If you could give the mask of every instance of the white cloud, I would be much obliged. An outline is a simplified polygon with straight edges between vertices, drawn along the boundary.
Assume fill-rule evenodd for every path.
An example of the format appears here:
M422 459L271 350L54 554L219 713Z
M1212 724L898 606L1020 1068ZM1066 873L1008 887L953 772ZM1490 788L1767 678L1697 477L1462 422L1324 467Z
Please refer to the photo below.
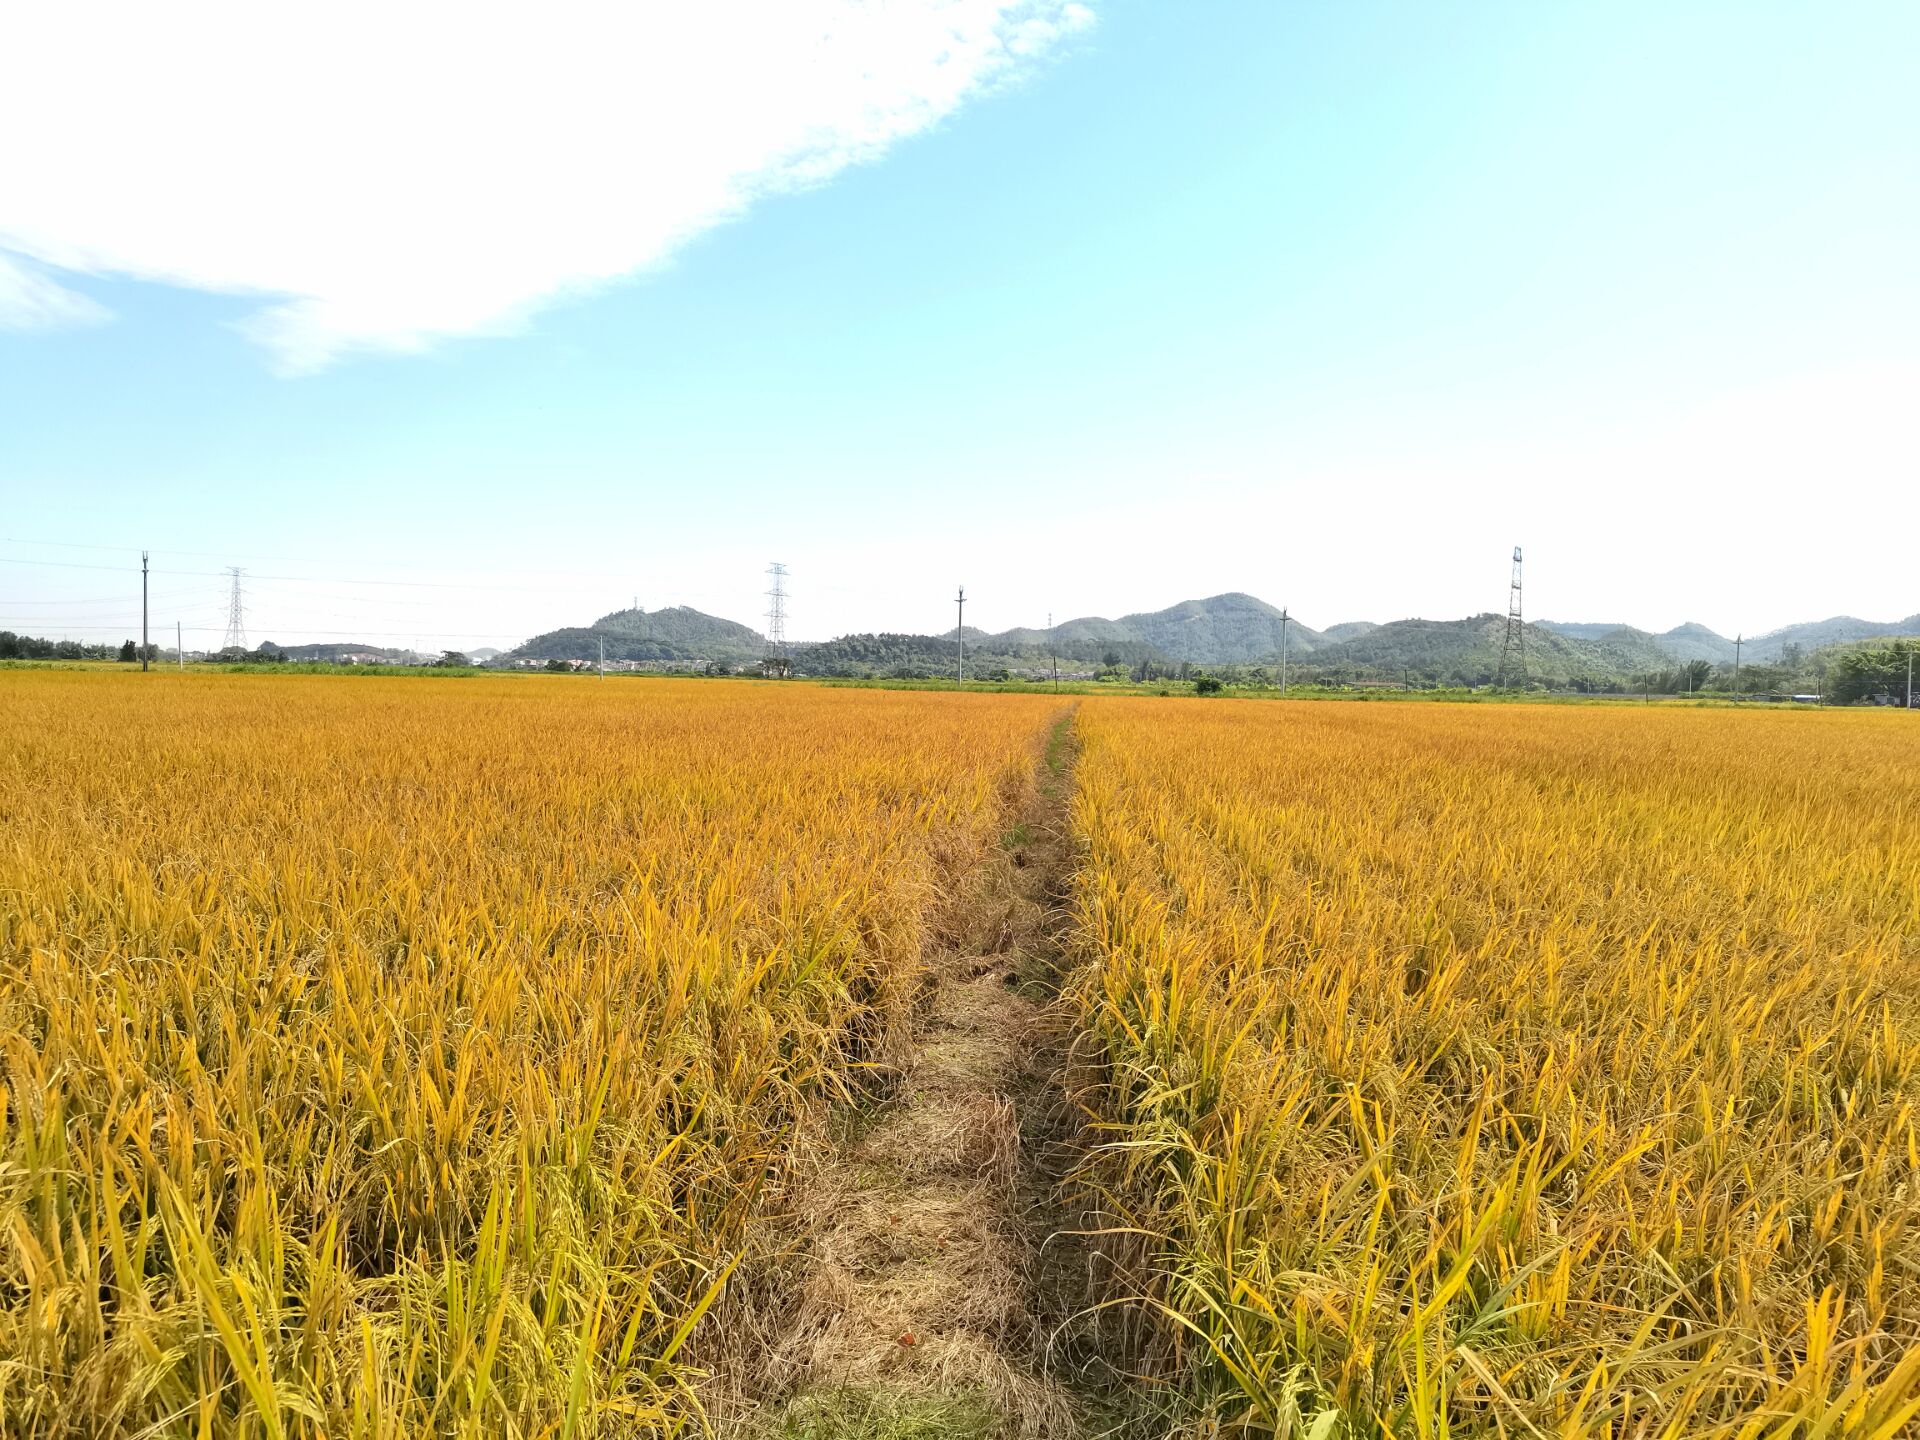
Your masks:
M109 318L109 312L89 298L64 287L34 270L0 253L0 330L27 331L55 329L99 323Z
M0 26L0 246L56 267L263 298L246 328L289 370L314 370L353 350L416 350L442 337L508 331L541 305L662 262L680 244L768 193L819 182L932 125L1092 22L1087 7L1064 0L684 0L674 3L254 3L74 3L8 6ZM81 299L30 275L38 305Z

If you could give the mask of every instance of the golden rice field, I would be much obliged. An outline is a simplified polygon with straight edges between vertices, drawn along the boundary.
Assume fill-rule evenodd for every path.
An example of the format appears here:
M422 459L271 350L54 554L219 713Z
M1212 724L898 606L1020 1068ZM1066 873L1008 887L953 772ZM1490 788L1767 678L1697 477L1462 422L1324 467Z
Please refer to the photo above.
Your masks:
M895 1057L938 911L998 839L1060 708L1052 698L514 677L458 680L15 671L0 677L0 1436L686 1436L703 1431L700 1376L742 1342L727 1323L780 1276L786 1187L834 1103L858 1095ZM1920 1431L1920 734L1905 715L1521 706L1339 705L1110 698L1080 707L1068 1017L1088 1127L1074 1181L1099 1249L1110 1353L1183 1397L1157 1431L1348 1437L1875 1437Z
M671 682L357 679L23 671L0 676L0 1433L41 1436L660 1436L700 1427L687 1367L726 1338L696 1324L755 1240L808 1116L859 1083L907 993L942 883L993 842L1007 796L1026 785L1054 704L1038 697L968 697Z
M1071 991L1088 1067L1082 1097L1099 1125L1079 1176L1097 1207L1139 1364L1179 1380L1227 1432L1337 1436L1877 1437L1920 1434L1920 731L1899 714L1109 700L1083 705L1076 821L1087 848L1076 891L1082 965Z

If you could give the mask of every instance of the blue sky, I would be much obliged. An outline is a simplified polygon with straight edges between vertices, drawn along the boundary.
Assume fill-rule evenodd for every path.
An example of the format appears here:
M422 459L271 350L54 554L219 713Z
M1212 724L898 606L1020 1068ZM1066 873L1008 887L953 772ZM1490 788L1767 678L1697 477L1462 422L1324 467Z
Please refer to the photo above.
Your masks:
M1872 555L1881 529L1920 521L1920 109L1911 96L1920 7L1886 6L1113 4L1009 7L982 23L1045 22L1044 32L979 59L964 84L905 57L885 126L841 144L811 172L750 167L728 205L643 214L653 193L706 194L699 112L535 134L524 162L460 153L462 90L437 104L434 77L393 76L451 172L500 189L483 208L407 198L438 170L379 174L385 135L336 138L381 185L301 175L337 142L276 119L271 83L233 98L262 107L256 152L201 157L178 182L194 203L115 203L113 129L40 161L16 205L0 151L0 258L14 267L14 327L0 332L0 628L118 637L130 616L115 567L144 545L155 552L156 625L220 626L222 565L247 565L252 637L500 645L625 604L688 604L757 623L768 559L790 565L795 635L950 626L955 584L985 628L1150 608L1233 588L1289 605L1308 623L1467 614L1503 605L1509 547L1526 545L1531 614L1665 627L1689 618L1747 633L1838 612L1893 619L1920 610L1920 588ZM760 78L731 97L774 137L842 122L829 96L770 94ZM616 196L562 235L514 219L573 203L544 179L564 152L572 186ZM713 37L691 36L681 69L723 97L743 67ZM257 216L312 193L322 244L305 253ZM62 115L23 140L17 85L0 133L60 152ZM56 73L35 93L43 105L87 105L87 84ZM634 239L583 259L571 246L585 227ZM264 324L261 312L306 294L328 307ZM247 35L251 61L287 52L280 37Z

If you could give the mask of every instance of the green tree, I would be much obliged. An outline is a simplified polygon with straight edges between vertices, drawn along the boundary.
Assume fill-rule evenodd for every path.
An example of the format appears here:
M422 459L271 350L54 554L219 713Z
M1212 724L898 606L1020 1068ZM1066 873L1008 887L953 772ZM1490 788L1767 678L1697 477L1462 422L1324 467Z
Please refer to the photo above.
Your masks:
M1781 664L1754 663L1742 667L1740 674L1739 693L1750 694L1791 690L1794 677L1791 668Z
M119 649L118 660L123 663L132 663L138 658L137 644L131 639L126 639Z
M1910 656L1914 658L1915 669L1920 669L1920 639L1896 639L1888 645L1864 645L1845 650L1834 658L1829 673L1827 696L1833 703L1848 704L1888 696L1901 704L1905 702L1907 669Z
M1224 686L1223 681L1216 676L1205 674L1199 674L1193 680L1195 695L1206 696L1217 695L1223 692Z
M471 666L471 661L464 653L453 650L445 650L438 661L434 662L436 666L444 668L463 668Z

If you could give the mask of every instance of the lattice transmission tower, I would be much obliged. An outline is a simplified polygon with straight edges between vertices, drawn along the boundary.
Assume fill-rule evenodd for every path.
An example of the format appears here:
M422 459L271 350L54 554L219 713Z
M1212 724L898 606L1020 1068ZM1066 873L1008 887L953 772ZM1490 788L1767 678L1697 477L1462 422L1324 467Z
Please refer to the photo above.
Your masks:
M227 626L223 648L247 649L244 621L242 578L244 572L242 567L227 567L230 578L230 589Z
M1509 604L1499 672L1499 686L1504 689L1512 685L1525 686L1527 676L1524 643L1524 625L1522 609L1522 549L1518 545L1513 549Z
M769 608L766 614L767 624L767 649L762 663L763 673L782 678L790 673L790 658L787 651L786 630L786 609L787 595L785 584L788 573L785 564L774 562L769 564L767 571L770 587L767 593Z

